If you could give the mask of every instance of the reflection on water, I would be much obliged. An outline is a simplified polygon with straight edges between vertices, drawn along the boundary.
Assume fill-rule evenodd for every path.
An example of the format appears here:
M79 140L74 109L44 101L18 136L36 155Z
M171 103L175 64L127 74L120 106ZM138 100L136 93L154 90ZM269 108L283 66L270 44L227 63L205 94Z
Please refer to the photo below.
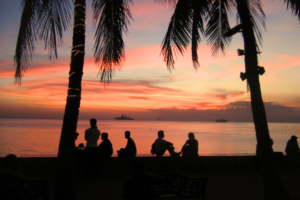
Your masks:
M256 141L255 132L253 123L246 123L230 122L226 123L204 122L186 122L164 121L127 121L106 120L102 121L98 121L98 129L102 132L107 132L114 148L114 155L121 147L125 147L127 141L124 137L124 132L127 130L131 131L131 135L135 142L138 150L138 154L150 154L150 149L152 144L157 137L157 132L164 129L165 135L165 139L173 143L176 151L180 150L182 146L188 138L187 136L189 132L194 132L196 138L199 142L199 154L203 155L220 154L232 155L241 154L255 154ZM13 153L19 156L56 156L59 142L62 120L30 119L0 119L0 156L3 157L9 153ZM274 141L273 151L284 151L285 145L291 135L295 135L300 136L300 124L294 123L269 123L270 134ZM75 144L84 143L84 133L85 129L89 128L89 120L79 120L77 128L77 132L80 134Z

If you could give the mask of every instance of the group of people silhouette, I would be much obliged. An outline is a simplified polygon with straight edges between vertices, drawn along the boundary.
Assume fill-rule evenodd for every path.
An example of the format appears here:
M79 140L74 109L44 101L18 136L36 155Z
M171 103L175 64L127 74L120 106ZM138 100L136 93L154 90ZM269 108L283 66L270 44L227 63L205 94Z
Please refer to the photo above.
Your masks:
M90 170L88 169L92 168L93 175L97 175L97 163L100 157L111 157L113 153L113 146L108 137L108 133L104 132L101 134L97 127L97 120L93 118L90 121L90 128L86 129L85 132L86 147L84 149L84 144L81 143L76 149L81 149L84 154L84 172L86 176ZM161 157L168 151L171 157L177 157L181 155L181 153L183 157L198 157L198 142L195 138L194 133L190 132L188 135L188 139L182 147L180 152L176 152L174 147L172 143L164 139L165 135L163 129L158 132L158 138L154 142L151 147L151 154ZM118 157L135 157L137 153L136 145L134 141L131 137L130 131L125 131L125 137L127 140L127 145L123 148L117 151ZM300 155L300 151L296 136L293 135L287 143L285 151L287 155ZM100 137L102 141L99 145L97 144ZM271 138L270 142L273 144L273 140ZM76 133L76 140L78 136L78 133Z
M90 121L90 128L86 129L84 135L86 142L86 146L84 150L84 171L86 176L90 168L92 168L93 174L97 176L97 162L99 157L111 157L113 153L113 146L108 137L108 133L104 132L100 134L100 130L97 127L97 120L93 118ZM174 150L173 143L170 142L163 139L164 137L164 131L160 130L158 133L158 137L152 145L151 153L159 157L163 156L167 150L171 156L180 156L181 154L185 157L194 157L198 156L198 142L195 138L194 133L188 133L188 139L183 146L180 152L175 152ZM134 140L130 136L130 131L125 131L125 138L127 139L127 143L126 147L121 149L117 151L118 157L135 157L137 153L136 146ZM80 144L76 149L83 149L84 145ZM97 144L100 137L102 141L99 145ZM76 132L76 139L78 135Z

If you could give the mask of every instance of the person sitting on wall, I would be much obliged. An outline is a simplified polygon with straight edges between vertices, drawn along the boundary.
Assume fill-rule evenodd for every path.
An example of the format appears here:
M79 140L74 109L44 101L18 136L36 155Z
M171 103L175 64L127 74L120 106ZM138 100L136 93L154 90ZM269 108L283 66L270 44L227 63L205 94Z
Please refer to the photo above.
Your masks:
M113 149L112 144L108 138L108 133L104 132L101 135L101 139L103 140L98 147L98 151L100 156L103 157L111 157L111 156L113 153Z
M74 141L74 151L75 157L78 157L78 154L81 154L82 151L83 153L85 148L84 143L80 143L77 147ZM78 139L79 133L75 132L74 135L74 140L76 141Z
M198 155L198 142L195 138L194 133L190 132L188 135L188 139L189 138L183 146L181 152L182 152L182 156L185 157L197 157Z
M74 154L75 158L74 162L75 166L75 171L76 173L81 174L84 168L83 165L84 167L84 151L85 153L84 149L85 149L84 143L80 143L77 147L74 141ZM74 136L75 141L76 141L79 135L80 134L76 132L75 131Z
M125 133L125 137L128 141L127 140L127 144L125 148L121 148L118 152L117 150L118 156L119 157L135 157L137 152L136 146L134 141L133 140L130 136L130 131L126 131Z
M0 174L5 175L11 176L19 178L21 178L25 179L25 177L21 171L19 169L18 165L18 161L17 156L13 154L8 154L10 155L5 156L4 161L4 169L0 171Z
M152 145L151 153L154 155L155 154L159 157L160 157L164 154L166 150L168 150L171 156L180 156L181 152L178 153L173 150L176 148L174 148L172 143L167 141L163 139L164 137L164 131L160 130L159 132L158 130L158 137Z
M288 141L285 149L286 154L289 155L300 155L300 151L299 146L297 140L298 136L297 138L294 134L289 141L288 139Z

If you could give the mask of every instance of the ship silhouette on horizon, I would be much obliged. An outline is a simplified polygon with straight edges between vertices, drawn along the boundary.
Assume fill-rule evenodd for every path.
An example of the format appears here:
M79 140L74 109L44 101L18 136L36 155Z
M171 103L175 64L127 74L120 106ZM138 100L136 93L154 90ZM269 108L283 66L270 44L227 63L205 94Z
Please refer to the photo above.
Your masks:
M217 119L216 122L228 122L228 120L220 118L221 119Z
M127 116L123 114L119 117L116 117L113 119L118 120L134 120L134 118L127 117Z

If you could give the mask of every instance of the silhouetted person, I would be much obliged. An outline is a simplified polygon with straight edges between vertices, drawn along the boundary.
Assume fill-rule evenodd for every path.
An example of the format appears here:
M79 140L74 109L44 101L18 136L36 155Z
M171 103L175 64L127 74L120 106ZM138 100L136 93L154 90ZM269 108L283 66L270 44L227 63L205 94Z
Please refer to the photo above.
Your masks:
M78 138L79 133L75 132L73 136L74 136L74 148L75 154L76 156L76 152L78 147L77 148L75 142Z
M174 150L173 144L172 143L167 141L163 139L164 137L164 131L160 130L159 132L158 130L158 137L155 141L152 146L151 152L152 154L156 154L159 158L160 157L164 154L166 150L168 150L171 156L179 156L180 154L181 153L176 153Z
M125 133L125 137L128 141L127 140L127 144L125 148L122 148L118 151L117 152L119 157L135 157L137 152L136 146L134 141L133 140L130 136L130 131L126 131Z
M92 118L90 121L90 126L92 126L88 129L86 129L85 133L86 147L84 151L85 162L85 166L84 175L87 176L89 175L89 169L92 168L92 172L95 177L97 174L97 163L98 159L97 148L97 144L100 134L100 132L97 127L97 120Z
M13 154L10 154L6 156L4 160L4 169L0 171L0 174L11 176L19 178L23 178L24 179L25 177L21 171L19 170L18 165L18 161L17 156Z
M289 141L288 139L288 141L285 149L286 154L289 155L300 155L300 151L299 146L297 140L298 136L297 138L294 134Z
M130 164L130 166L132 170L130 177L126 179L124 184L123 187L124 190L122 195L124 200L148 200L153 199L153 194L151 186L153 181L153 175L144 172L144 165L142 161L140 160L133 160Z
M113 149L112 144L108 138L108 133L104 132L101 135L101 139L103 140L98 147L98 151L100 156L103 157L111 157L111 156L113 153Z
M182 156L185 157L197 157L198 155L198 142L195 138L194 133L190 132L188 135L188 139L189 138L183 146L181 152L182 152Z
M74 147L75 163L75 169L76 173L82 174L81 173L83 172L84 158L84 151L85 147L83 143L81 143L76 147L75 141L74 143ZM76 131L74 134L74 140L76 141L78 137L79 134Z

